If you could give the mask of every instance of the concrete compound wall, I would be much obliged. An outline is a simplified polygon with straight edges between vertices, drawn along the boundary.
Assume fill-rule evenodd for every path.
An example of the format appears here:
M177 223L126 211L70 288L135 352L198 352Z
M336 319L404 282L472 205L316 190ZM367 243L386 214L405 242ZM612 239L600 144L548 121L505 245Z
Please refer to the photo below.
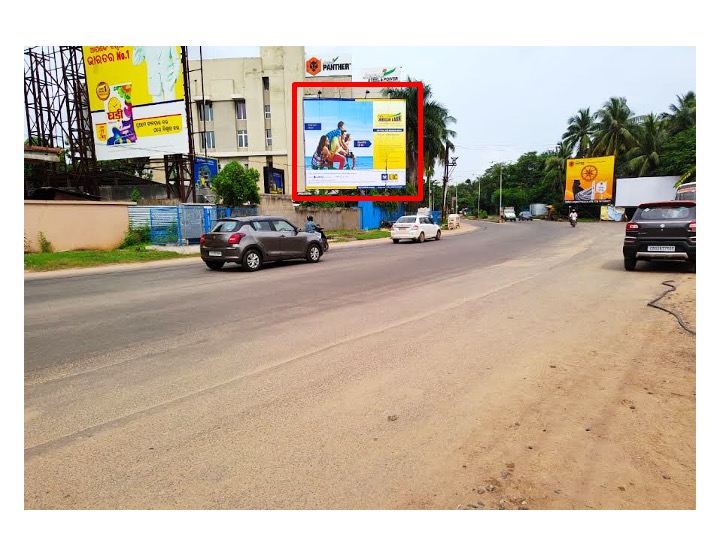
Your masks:
M119 201L40 201L24 200L24 232L26 252L41 252L39 236L40 232L51 243L53 251L90 250L110 250L118 247L127 233L129 225L128 206L134 206L135 202Z

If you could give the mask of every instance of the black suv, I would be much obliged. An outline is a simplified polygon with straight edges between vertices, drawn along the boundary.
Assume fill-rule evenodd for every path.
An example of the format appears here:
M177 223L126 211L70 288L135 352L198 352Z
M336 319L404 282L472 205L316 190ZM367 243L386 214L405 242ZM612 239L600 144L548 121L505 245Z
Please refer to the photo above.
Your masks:
M624 263L625 269L629 271L634 270L638 260L669 260L686 261L692 264L694 269L696 258L696 201L677 201L645 203L640 204L632 218L626 225L626 232L623 249Z

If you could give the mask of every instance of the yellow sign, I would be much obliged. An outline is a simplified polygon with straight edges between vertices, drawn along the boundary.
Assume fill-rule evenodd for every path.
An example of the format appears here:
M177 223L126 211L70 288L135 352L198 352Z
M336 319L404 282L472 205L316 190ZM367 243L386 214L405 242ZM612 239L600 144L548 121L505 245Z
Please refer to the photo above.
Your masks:
M575 158L567 160L566 167L566 181L564 202L578 204L595 203L606 204L612 201L614 181L614 166L615 156L605 156L593 158Z

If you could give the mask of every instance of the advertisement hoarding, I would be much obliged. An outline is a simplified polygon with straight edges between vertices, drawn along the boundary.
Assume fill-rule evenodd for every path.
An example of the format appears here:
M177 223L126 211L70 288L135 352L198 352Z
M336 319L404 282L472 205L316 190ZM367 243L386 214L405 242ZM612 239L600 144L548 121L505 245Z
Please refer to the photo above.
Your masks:
M193 175L195 186L198 188L211 188L213 178L218 175L218 160L213 158L195 157L193 161Z
M405 188L406 182L406 100L390 99L305 99L303 101L303 133L305 144L305 182L307 190L332 189L383 188ZM330 162L323 158L323 146L332 157ZM341 140L348 135L347 150L342 147Z
M594 158L577 158L566 160L566 180L564 202L576 204L608 204L612 202L614 182L614 155Z
M310 55L306 55L305 62L305 75L310 78L321 77L352 76L352 57L348 55L341 55L329 57L324 57Z
M365 68L361 70L361 79L370 82L378 82L389 81L396 82L401 80L401 66L391 66L393 67L375 68Z
M87 80L89 100L97 160L110 160L189 153L189 145L180 46L83 46L83 57Z

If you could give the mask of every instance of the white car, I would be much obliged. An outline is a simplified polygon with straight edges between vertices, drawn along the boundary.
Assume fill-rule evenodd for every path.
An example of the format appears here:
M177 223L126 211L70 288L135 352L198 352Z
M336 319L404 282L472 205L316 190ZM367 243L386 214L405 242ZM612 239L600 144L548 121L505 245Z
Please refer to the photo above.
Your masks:
M432 238L439 241L441 237L441 228L430 219L430 217L421 215L407 215L399 218L393 225L390 232L392 241L397 244L402 240L410 240L414 242L423 242L427 239Z

